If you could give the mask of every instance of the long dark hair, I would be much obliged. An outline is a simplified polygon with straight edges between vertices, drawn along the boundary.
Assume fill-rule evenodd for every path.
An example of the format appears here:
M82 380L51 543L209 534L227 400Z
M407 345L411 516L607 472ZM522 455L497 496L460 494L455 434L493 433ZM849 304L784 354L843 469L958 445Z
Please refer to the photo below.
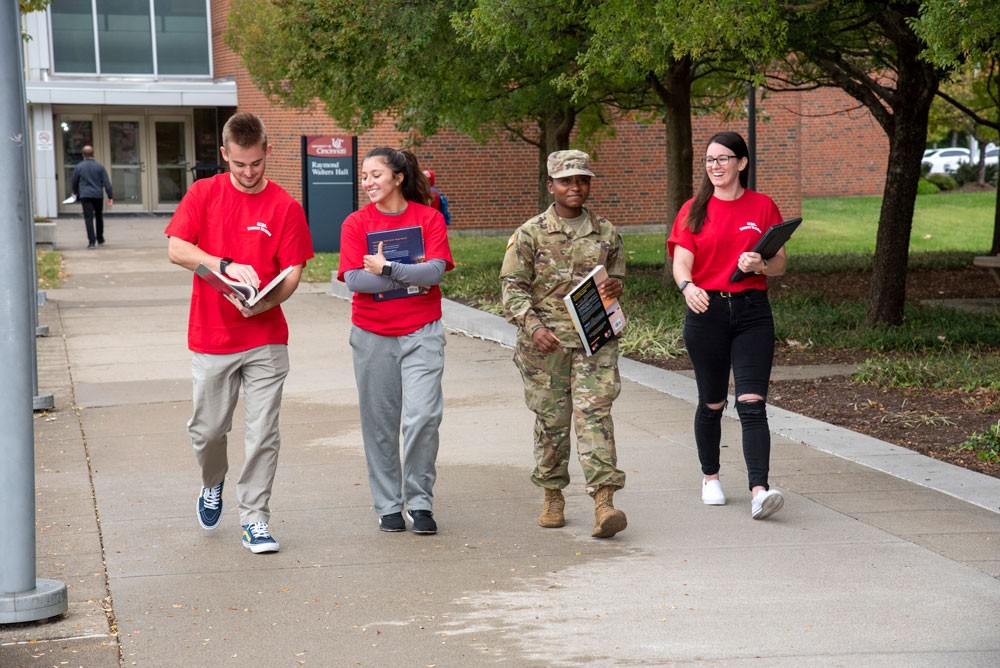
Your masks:
M688 213L687 224L690 230L696 234L700 232L704 224L707 213L707 206L709 201L714 193L714 187L706 172L703 177L701 186L692 203ZM747 145L744 139L738 132L724 131L715 134L709 140L707 146L715 143L723 145L735 153L737 161L741 158L748 158L748 167L739 172L739 183L745 190L748 186L749 154Z
M416 156L411 151L380 146L372 149L366 154L365 159L376 157L381 158L394 174L403 174L404 177L400 188L405 199L409 201L415 201L422 204L429 205L432 200L429 182L419 167Z

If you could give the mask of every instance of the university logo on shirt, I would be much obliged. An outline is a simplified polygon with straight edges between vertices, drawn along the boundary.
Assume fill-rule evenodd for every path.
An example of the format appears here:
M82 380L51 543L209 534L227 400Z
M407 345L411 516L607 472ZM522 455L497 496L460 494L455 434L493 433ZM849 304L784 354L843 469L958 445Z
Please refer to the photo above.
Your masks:
M265 233L268 237L273 236L268 228L266 223L258 221L255 225L248 226L246 231L259 231Z

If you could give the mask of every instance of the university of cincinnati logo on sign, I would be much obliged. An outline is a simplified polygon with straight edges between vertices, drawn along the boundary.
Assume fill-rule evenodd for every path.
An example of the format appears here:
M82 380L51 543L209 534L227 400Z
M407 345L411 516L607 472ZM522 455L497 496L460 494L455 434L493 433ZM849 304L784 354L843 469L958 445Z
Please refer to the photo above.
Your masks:
M352 152L351 138L348 136L326 136L311 138L307 146L307 154L315 157L336 158L349 157Z

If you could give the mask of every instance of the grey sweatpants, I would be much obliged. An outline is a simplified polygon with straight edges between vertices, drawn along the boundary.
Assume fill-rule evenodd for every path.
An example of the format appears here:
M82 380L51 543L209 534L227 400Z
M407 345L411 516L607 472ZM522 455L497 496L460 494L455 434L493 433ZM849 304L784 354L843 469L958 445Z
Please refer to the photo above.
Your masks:
M232 426L232 418L243 385L245 411L244 463L236 484L236 489L241 525L261 521L268 522L270 517L269 502L277 464L280 439L278 426L283 384L289 370L287 345L263 345L234 355L194 353L192 361L193 387L193 413L187 428L201 470L202 486L213 487L223 481L228 470L227 438Z
M362 435L374 508L379 516L402 511L404 503L409 510L432 510L440 425L443 412L443 397L441 382L443 376L445 336L442 321L436 320L406 336L386 337L352 326L350 337L360 408ZM400 427L403 435L402 464L399 451Z

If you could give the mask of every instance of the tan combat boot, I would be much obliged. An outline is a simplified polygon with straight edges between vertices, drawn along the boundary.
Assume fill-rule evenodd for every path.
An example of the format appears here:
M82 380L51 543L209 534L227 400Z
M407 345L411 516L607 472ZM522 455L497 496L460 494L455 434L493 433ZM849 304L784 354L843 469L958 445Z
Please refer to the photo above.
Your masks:
M539 525L546 528L559 528L565 525L564 511L565 505L565 501L561 490L555 489L545 489L545 496L542 513L539 518Z
M602 486L594 493L595 507L595 524L591 537L608 538L624 530L627 525L626 515L620 510L614 508L613 503L614 488L610 486Z

